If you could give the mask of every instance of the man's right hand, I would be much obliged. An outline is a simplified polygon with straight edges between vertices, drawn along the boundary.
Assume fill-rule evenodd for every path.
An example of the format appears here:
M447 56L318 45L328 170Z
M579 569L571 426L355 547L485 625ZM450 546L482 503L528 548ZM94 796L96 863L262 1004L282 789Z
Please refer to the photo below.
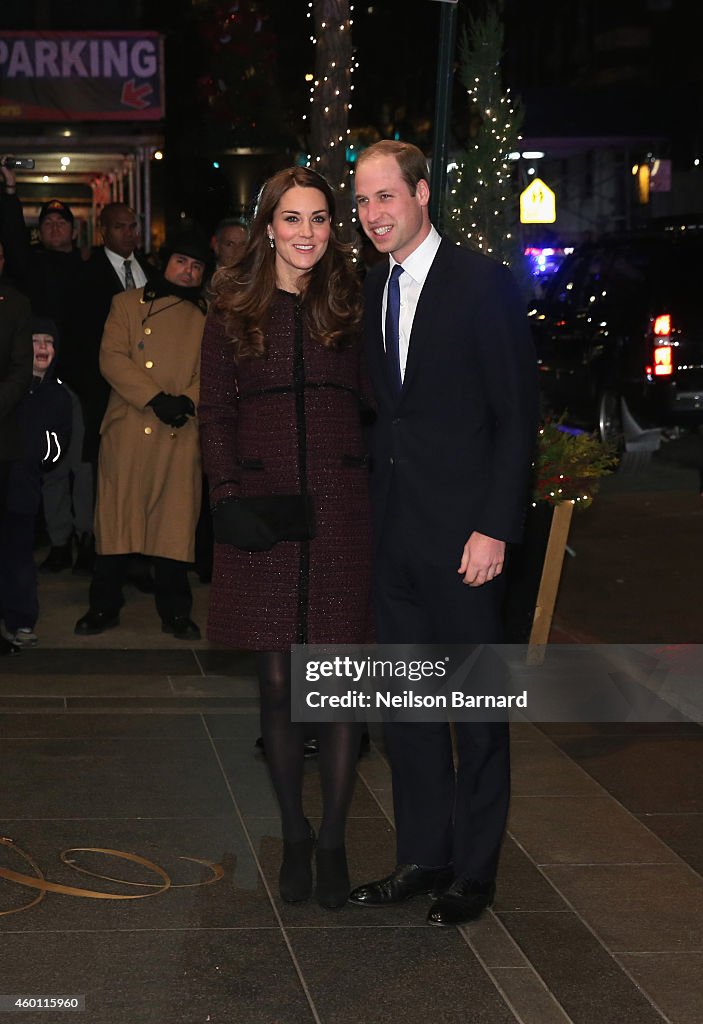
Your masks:
M16 188L16 177L14 169L7 168L1 160L0 162L0 172L4 180L6 190L14 191Z

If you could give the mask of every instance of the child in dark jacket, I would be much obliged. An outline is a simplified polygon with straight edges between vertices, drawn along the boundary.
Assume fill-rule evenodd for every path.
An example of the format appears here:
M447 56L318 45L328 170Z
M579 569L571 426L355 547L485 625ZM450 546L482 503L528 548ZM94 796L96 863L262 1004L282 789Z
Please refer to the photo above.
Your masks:
M71 430L71 401L65 387L56 377L54 366L58 344L58 332L52 321L33 317L31 326L34 354L33 377L30 389L17 411L22 449L11 465L7 487L6 508L0 524L0 616L4 638L22 646L32 646L38 642L34 629L38 616L37 580L33 552L37 516L40 508L42 475L55 467L68 447Z

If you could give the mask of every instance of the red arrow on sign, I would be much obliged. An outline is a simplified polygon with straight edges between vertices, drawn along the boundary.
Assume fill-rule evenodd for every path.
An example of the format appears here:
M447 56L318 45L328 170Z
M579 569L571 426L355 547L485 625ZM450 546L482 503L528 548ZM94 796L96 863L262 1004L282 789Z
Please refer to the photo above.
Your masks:
M147 83L137 86L133 78L124 83L121 96L121 104L139 109L143 109L149 105L147 98L153 91L152 86Z

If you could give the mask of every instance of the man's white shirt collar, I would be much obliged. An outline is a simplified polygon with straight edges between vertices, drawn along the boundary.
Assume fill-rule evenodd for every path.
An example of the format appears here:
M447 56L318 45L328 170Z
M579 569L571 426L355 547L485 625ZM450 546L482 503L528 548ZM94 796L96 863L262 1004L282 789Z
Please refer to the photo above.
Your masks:
M401 265L403 269L418 285L423 286L441 242L441 237L433 225L431 225L429 234L411 254L400 264L390 255L389 277L394 265Z
M125 258L111 250L107 246L103 246L106 255L110 263L124 286L125 278L125 272L124 268ZM128 258L131 262L132 272L136 287L142 287L146 282L146 275L137 260L133 251Z

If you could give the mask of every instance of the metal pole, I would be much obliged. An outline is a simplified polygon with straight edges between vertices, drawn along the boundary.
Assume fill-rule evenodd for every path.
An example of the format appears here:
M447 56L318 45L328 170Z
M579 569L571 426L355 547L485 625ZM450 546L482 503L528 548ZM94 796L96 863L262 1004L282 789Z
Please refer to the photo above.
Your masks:
M152 149L149 147L143 147L143 166L144 200L143 239L144 250L147 255L151 252L151 164Z
M134 176L135 180L134 191L134 198L133 205L138 218L141 222L143 207L142 182L142 158L141 147L136 147L134 153Z
M446 194L446 174L449 124L451 109L454 56L458 0L440 0L442 7L440 17L440 31L438 55L437 88L430 186L430 218L440 231L443 225Z

